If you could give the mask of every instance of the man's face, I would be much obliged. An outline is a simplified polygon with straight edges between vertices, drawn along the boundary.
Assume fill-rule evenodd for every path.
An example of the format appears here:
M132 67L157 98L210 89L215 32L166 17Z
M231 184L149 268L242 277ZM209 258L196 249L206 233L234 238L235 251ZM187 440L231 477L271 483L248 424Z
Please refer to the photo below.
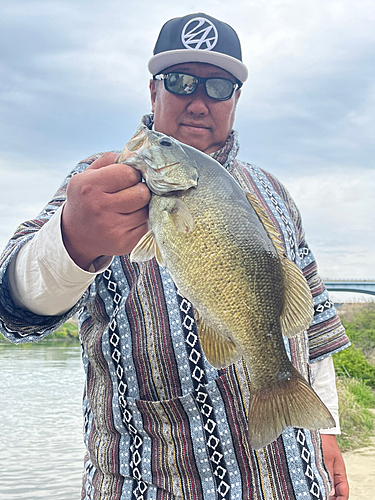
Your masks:
M154 126L156 131L169 135L182 142L208 154L216 151L224 145L232 129L235 116L235 111L240 92L236 90L228 101L219 101L208 97L202 83L193 94L182 96L172 94L165 89L163 82L152 80L150 84L152 107L154 115ZM235 78L228 72L218 67L209 64L199 63L182 63L168 68L163 72L178 71L188 73L200 77L220 77L229 78L235 83Z

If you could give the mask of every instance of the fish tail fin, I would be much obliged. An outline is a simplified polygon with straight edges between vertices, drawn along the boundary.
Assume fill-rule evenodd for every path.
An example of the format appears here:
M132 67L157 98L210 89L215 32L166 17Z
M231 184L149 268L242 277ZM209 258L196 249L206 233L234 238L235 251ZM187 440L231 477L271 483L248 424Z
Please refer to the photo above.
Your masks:
M248 417L249 427L249 440L253 449L260 449L278 438L284 429L290 427L304 428L314 430L335 427L335 422L329 411L305 379L291 364L286 373L280 375L280 380L269 388L262 388L251 394Z

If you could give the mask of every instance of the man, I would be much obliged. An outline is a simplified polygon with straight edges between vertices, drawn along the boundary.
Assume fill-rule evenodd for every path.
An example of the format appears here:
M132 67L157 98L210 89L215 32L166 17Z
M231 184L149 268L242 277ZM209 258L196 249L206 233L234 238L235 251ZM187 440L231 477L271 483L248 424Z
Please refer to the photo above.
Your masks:
M241 361L219 372L208 364L201 350L192 305L178 293L168 273L153 260L141 265L129 263L128 254L148 229L147 214L150 193L137 172L125 164L116 164L118 152L94 155L76 166L55 196L37 218L20 226L2 256L1 322L3 335L15 342L34 341L49 333L74 313L79 311L83 361L87 377L84 404L85 441L87 449L82 494L82 499L265 499L269 500L327 498L330 490L328 476L322 460L320 433L301 429L286 429L276 441L259 451L252 450L248 444L246 413L249 397L249 379L246 367ZM204 14L193 14L168 21L162 28L149 65L153 79L150 84L153 115L144 116L143 123L213 156L227 169L245 190L251 190L263 203L284 243L286 253L302 270L311 288L316 310L314 321L308 332L288 341L288 350L293 363L309 378L309 360L315 375L315 388L334 413L335 408L328 399L336 399L330 354L345 347L348 340L316 270L315 261L305 241L299 213L285 188L271 175L252 165L236 160L238 145L237 134L232 129L241 87L247 76L237 35L230 26ZM345 468L332 431L321 431L325 463L333 478L332 498L345 500L349 497Z

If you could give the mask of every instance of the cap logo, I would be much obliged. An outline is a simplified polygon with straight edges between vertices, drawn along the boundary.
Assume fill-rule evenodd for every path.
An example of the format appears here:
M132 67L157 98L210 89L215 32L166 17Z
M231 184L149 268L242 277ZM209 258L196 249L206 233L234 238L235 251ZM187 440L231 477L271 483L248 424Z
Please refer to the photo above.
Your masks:
M201 17L191 19L188 23L186 23L182 31L181 38L183 44L187 49L210 50L214 48L218 41L218 33L214 24L210 21Z

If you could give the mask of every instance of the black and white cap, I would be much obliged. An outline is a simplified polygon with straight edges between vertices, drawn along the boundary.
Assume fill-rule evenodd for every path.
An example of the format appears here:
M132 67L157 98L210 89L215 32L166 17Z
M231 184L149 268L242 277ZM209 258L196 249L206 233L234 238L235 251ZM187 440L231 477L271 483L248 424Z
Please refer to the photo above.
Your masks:
M160 32L154 50L153 55L148 64L148 68L151 74L155 75L170 66L186 62L199 62L212 64L226 70L243 83L248 78L248 71L242 60L241 46L237 33L229 25L203 13L198 13L172 19L165 23Z

